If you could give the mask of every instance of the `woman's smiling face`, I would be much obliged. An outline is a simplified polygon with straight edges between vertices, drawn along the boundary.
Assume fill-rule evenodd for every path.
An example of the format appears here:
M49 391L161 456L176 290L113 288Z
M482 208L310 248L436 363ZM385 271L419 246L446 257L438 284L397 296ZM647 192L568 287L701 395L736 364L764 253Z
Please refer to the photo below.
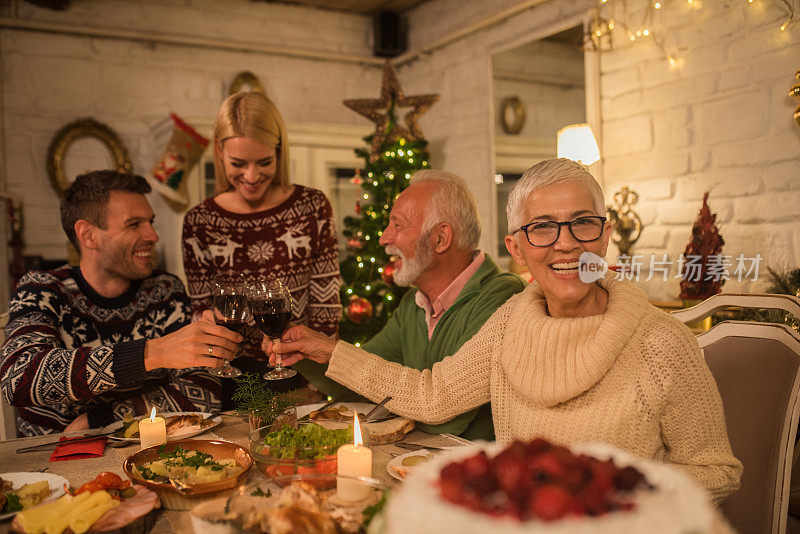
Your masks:
M267 191L273 183L276 174L278 154L275 145L261 143L249 137L233 137L222 142L220 150L227 179L236 192L249 204L257 204L262 201Z
M506 246L517 262L527 266L532 276L543 290L550 309L580 309L582 303L593 296L593 292L602 291L596 283L587 284L581 281L578 275L578 263L582 253L591 252L602 257L606 254L611 226L606 222L601 236L594 241L582 242L575 239L567 226L562 226L557 240L549 246L535 247L530 244L523 230L505 237ZM586 187L574 180L535 189L527 198L524 205L524 224L539 221L567 222L582 216L602 216L595 209L592 195Z

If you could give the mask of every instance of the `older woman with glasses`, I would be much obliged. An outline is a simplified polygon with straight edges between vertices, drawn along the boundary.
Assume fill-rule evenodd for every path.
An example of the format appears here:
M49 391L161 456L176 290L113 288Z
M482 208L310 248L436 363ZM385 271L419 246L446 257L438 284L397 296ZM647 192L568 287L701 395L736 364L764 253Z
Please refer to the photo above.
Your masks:
M536 282L507 301L459 351L423 372L389 362L341 341L337 342L300 326L291 330L273 348L287 364L304 357L330 365L326 375L376 402L391 395L388 410L431 424L439 423L491 400L496 434L500 443L540 436L559 443L605 442L642 457L673 463L706 489L717 503L738 488L742 467L730 449L719 393L694 336L684 325L648 303L645 293L628 282L617 281L611 273L594 281L582 282L579 272L580 261L605 256L611 226L605 221L602 189L584 167L567 159L544 160L527 171L512 191L507 206L509 228L516 229L504 238L508 249L518 263L527 266Z

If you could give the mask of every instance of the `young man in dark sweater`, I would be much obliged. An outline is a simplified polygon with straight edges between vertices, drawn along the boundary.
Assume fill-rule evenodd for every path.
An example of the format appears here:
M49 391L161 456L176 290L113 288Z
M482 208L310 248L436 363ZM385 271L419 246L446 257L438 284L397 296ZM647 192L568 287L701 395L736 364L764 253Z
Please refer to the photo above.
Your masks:
M175 276L152 269L153 246L159 239L152 225L154 214L144 195L152 190L144 178L114 171L96 171L79 176L66 192L61 204L62 228L80 253L80 266L66 266L47 272L31 272L22 277L11 300L5 342L0 355L0 383L5 400L18 408L18 429L26 436L101 427L130 412L142 414L154 406L160 411L211 411L220 409L220 383L202 368L219 366L224 359L232 359L241 335L204 320L190 324L190 305L182 282Z

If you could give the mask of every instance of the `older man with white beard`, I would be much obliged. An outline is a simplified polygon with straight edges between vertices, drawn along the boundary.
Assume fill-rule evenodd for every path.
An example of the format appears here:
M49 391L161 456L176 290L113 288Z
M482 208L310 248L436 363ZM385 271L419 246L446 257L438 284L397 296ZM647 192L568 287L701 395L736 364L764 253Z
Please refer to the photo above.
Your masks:
M430 369L433 364L454 353L477 332L498 307L524 288L524 282L514 274L502 272L488 255L477 249L481 228L475 199L462 179L445 171L423 170L414 175L410 186L399 195L392 209L388 225L381 235L380 242L388 253L396 257L394 280L400 286L416 286L407 292L385 327L362 347L368 351L384 358L419 370ZM453 433L471 439L494 439L490 408L488 404L439 425L418 425L423 430L430 433Z

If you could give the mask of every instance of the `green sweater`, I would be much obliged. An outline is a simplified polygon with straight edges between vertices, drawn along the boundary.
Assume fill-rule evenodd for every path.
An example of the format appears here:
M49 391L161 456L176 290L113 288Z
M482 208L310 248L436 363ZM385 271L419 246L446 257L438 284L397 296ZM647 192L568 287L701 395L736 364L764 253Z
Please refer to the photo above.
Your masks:
M483 263L462 289L453 305L447 309L437 323L430 341L424 311L415 302L416 288L408 291L388 322L380 332L365 344L362 348L383 358L418 370L431 369L435 363L454 353L477 332L491 315L513 295L523 290L526 284L518 277L510 273L501 272L493 260L487 254ZM429 433L450 433L463 436L469 439L481 439L494 440L494 434L490 406L486 404L439 425L418 424L418 428Z

